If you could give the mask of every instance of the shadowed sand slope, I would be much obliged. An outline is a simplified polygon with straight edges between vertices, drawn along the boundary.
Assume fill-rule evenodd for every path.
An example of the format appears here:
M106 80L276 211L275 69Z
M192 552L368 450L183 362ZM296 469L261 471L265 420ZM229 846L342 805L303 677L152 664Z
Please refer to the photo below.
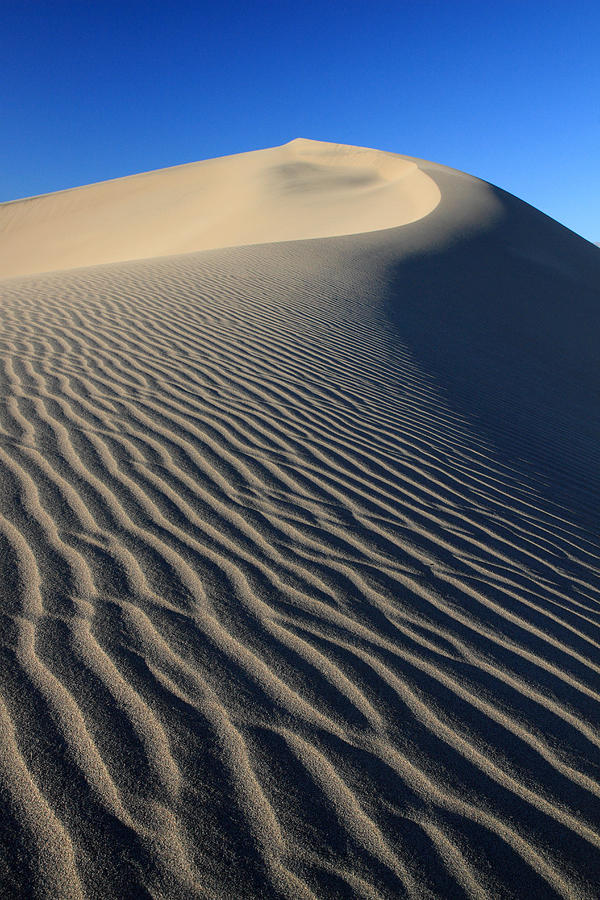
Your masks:
M600 342L600 251L511 196L459 172L411 160L432 203L401 207L393 229L391 207L363 233L318 237L321 219L302 240L210 250L10 279L1 282L0 441L1 654L0 673L0 885L3 896L46 898L506 898L596 898L600 864L600 607L598 349ZM290 204L325 206L330 185L320 165ZM362 214L351 177L344 189L333 172L335 203L357 206L350 233ZM353 149L303 143L303 157L340 154L343 161Z

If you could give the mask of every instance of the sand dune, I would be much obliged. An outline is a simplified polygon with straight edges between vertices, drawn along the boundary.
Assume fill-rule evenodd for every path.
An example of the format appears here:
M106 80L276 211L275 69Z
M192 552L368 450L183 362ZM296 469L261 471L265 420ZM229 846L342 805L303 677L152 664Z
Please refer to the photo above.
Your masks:
M2 896L52 898L425 898L595 898L600 874L600 545L597 526L600 495L600 251L534 209L476 178L430 163L361 149L304 142L3 205L1 310L0 527L3 566L0 761Z
M357 233L400 225L417 220L435 208L441 196L436 185L412 159L372 150L297 139L283 146L151 172L0 205L0 277L240 245Z

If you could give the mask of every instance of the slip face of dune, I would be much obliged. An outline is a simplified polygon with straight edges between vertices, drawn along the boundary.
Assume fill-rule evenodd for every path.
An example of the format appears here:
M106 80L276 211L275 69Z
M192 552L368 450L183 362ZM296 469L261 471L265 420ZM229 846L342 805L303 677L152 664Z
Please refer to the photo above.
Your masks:
M597 410L600 252L527 206L467 176L425 162L412 163L437 190L436 207L398 227L341 236L222 249L5 280L0 307L0 544L1 548L0 777L0 894L20 898L505 898L595 898L600 868L600 547L598 532L600 418ZM298 207L342 194L330 147L304 144L294 160L261 169L280 197L286 184ZM352 205L366 168L343 161L355 148L335 148ZM371 165L387 178L388 155Z
M0 205L0 278L132 259L160 256L222 247L357 233L397 226L419 219L435 208L441 196L436 184L414 161L390 153L298 139L280 147L166 169Z

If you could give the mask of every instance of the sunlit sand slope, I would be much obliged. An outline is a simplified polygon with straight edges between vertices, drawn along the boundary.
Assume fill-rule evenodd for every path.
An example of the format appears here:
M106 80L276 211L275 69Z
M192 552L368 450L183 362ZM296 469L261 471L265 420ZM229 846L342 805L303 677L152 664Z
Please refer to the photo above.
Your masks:
M438 193L438 204L411 223L361 234L231 248L5 280L1 285L0 540L2 566L0 696L0 887L2 896L48 898L581 898L596 898L600 863L600 608L598 347L600 343L600 251L524 204L474 179L432 164L414 162Z
M380 151L297 139L283 146L151 172L0 205L0 277L229 246L354 233L400 225L420 218L438 205L440 194L436 184L411 159Z

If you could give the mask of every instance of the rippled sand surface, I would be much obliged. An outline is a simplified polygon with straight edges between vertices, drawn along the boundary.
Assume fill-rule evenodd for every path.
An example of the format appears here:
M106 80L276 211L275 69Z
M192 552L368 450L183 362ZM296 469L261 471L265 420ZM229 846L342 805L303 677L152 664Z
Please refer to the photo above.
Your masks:
M0 614L0 883L2 896L48 898L595 898L600 874L600 543L598 536L600 497L600 250L504 192L450 169L414 160L407 163L413 213L389 220L401 179L395 169L383 219L363 225L361 192L374 190L346 173L349 149L301 142L312 167L281 172L279 155L260 162L260 185L276 183L281 211L289 194L317 193L313 232L238 241L249 245L15 276L0 282ZM319 234L330 188L355 216L345 229ZM65 260L74 252L72 225L62 220ZM367 150L370 170L388 174L388 161ZM46 264L32 244L29 271Z

